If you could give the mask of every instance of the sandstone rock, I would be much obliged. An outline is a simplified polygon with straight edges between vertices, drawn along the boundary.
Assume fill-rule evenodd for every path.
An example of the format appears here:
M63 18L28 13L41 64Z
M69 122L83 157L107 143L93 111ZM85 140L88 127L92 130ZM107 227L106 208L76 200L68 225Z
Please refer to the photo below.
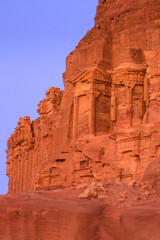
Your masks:
M147 197L151 195L152 194L148 191L145 191L144 194L145 197Z
M127 184L129 185L127 186L131 187L135 187L136 186L136 182L137 181L133 180Z
M119 201L119 203L124 203L124 199L120 198ZM120 207L120 206L119 205L119 207Z
M98 189L103 192L107 192L107 190L102 186L101 185Z
M143 184L143 189L146 190L150 189L149 188L149 187L146 183L144 186Z
M139 196L137 196L133 199L136 201L142 200L141 199L141 197Z
M106 204L96 201L92 201L85 199L79 199L75 198L71 191L62 190L57 190L53 191L30 192L18 194L9 194L5 196L0 196L0 239L5 240L22 239L26 239L26 237L32 240L38 239L41 240L57 240L61 239L72 240L77 239L82 240L86 239L91 240L104 240L108 239L123 240L137 240L146 239L159 240L160 236L160 231L159 226L160 222L159 211L159 203L145 204L132 207L128 206L126 209L124 204L113 206L111 202L107 201Z
M82 189L83 189L87 187L87 184L81 184L77 186L76 185L76 189L79 189L77 190Z
M160 191L160 184L159 186L160 180L160 176L159 174L160 170L159 165L160 161L160 158L158 158L156 159L149 163L149 164L145 171L143 176L142 181L145 182L144 187L145 190L151 190L152 188L153 186L153 188L159 195Z
M120 192L119 196L120 198L124 198L125 199L127 197L126 194L127 193L121 192Z
M88 194L82 193L83 194L79 194L78 197L80 199L86 199L90 196Z
M160 231L159 226L160 216L158 210L158 205L154 204L146 204L142 206L133 207L124 210L121 214L120 221L121 219L121 226L125 235L125 240L135 240L133 239L139 240L143 239L148 240L158 240L160 236Z
M52 191L48 192L30 192L18 195L14 195L0 196L0 240L16 240L20 239L41 240L61 240L59 239L72 240L77 239L82 240L86 239L91 240L96 240L98 236L101 239L101 234L98 229L100 228L99 221L101 219L104 206L101 202L96 202L84 199L76 199L72 197L72 192L62 191Z
M76 239L81 240L104 240L108 239L123 240L134 240L147 239L158 240L160 235L159 226L159 204L133 207L128 207L126 210L119 206L117 207L102 203L103 202L92 201L85 199L75 199L70 191L60 191L51 191L31 192L4 196L0 196L0 239L5 240L21 239L42 240L58 240L63 239L68 240L72 240Z
M101 194L99 194L98 197L98 199L103 201L106 200L106 196Z
M152 190L151 193L154 194L157 192L154 190Z
M97 193L96 188L91 187L93 188L89 187L91 188L86 188L84 192L84 196L85 195L88 197L94 198L97 197Z

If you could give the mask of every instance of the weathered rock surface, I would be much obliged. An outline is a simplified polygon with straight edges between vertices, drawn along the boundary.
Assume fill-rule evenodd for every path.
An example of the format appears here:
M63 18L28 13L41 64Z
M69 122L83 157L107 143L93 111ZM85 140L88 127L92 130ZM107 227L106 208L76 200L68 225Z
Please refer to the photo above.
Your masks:
M129 207L125 209L121 207L109 205L102 202L88 200L86 199L81 200L77 199L74 193L69 191L61 191L56 190L52 191L30 192L27 193L11 194L5 196L0 196L0 240L23 240L27 239L34 240L96 240L139 240L143 239L148 240L159 240L160 234L159 223L160 225L160 217L159 212L160 204L156 204L150 203L132 207Z
M98 239L100 226L99 221L102 215L103 203L93 202L86 200L81 201L77 199L73 199L70 192L38 192L36 193L30 192L25 194L2 196L0 198L0 240L22 240L26 239L35 240L76 240L74 239L81 240L87 239L89 240Z
M158 226L159 226L160 222L160 216L159 209L160 205L158 204L150 204L146 205L141 205L127 209L122 212L120 217L122 232L126 233L125 234L125 238L123 239L130 240L142 240L140 239L148 240L152 239L155 240L159 240L160 236L160 230Z

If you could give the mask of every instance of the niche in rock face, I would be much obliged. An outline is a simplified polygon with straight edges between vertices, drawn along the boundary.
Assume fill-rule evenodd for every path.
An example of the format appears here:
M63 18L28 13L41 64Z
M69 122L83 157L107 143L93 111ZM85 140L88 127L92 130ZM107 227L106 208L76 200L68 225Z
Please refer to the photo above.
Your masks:
M117 124L119 127L123 126L127 126L126 125L128 121L127 112L127 90L126 86L122 85L123 86L119 86L119 88L117 90Z
M89 97L86 95L82 95L84 96L79 96L79 100L78 117L78 136L82 136L88 134L89 134Z
M100 135L107 131L109 129L110 125L110 110L109 106L110 102L110 98L102 94L100 94L96 99L96 135Z
M142 122L144 110L143 109L143 103L144 105L143 96L143 86L139 85L136 85L133 90L132 95L132 126L140 125Z

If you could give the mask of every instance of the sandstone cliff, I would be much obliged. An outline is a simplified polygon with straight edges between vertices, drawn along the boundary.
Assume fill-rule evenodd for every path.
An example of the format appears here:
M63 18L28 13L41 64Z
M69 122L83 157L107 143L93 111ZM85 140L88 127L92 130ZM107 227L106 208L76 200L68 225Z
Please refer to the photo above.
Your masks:
M8 140L7 159L7 174L9 178L8 195L0 197L0 240L20 240L24 239L41 240L152 240L160 240L160 216L159 212L160 204L160 87L160 0L99 0L94 26L79 43L66 59L66 70L63 75L65 91L52 87L46 92L46 98L39 103L37 111L41 117L31 122L29 117L20 118L17 127Z
M14 193L32 190L45 190L78 186L78 184L104 181L121 182L129 182L134 179L140 182L144 177L144 173L150 163L160 156L160 4L159 0L143 0L139 1L131 0L99 0L94 26L79 43L66 59L66 70L63 75L64 83L64 92L52 87L46 93L46 97L38 106L39 118L30 123L30 117L20 118L17 127L8 140L7 161L7 174L9 178L8 193Z

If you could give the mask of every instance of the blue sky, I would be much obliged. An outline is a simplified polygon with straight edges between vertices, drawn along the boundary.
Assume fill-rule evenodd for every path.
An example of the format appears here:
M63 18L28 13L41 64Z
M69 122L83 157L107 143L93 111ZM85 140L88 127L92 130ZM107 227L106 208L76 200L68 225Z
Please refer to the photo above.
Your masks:
M30 116L32 120L38 117L36 110L38 102L45 97L45 91L52 86L59 87L63 90L62 74L65 70L65 57L71 52L88 30L92 28L94 24L94 17L98 0L16 0L0 0L0 88L1 92L0 97L0 181L0 194L5 194L7 191L7 185L8 179L5 175L5 168L6 156L5 152L7 139L14 130L17 124L19 117Z

